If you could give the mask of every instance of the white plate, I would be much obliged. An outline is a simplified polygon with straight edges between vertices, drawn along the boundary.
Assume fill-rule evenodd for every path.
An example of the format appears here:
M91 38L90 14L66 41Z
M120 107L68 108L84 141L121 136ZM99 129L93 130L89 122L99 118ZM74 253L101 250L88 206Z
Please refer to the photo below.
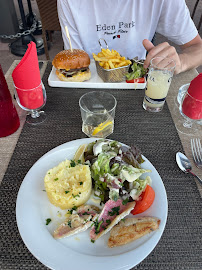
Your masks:
M54 229L61 221L63 217L58 217L58 211L62 212L61 210L50 203L44 190L44 177L47 171L65 159L72 159L77 148L82 144L89 143L95 139L91 138L83 139L68 142L53 149L43 156L34 164L25 177L22 183L18 194L16 206L16 215L18 228L21 236L25 244L31 253L41 262L48 267L55 270L78 269L115 270L119 269L123 270L132 268L148 256L157 244L161 237L164 230L167 218L167 211L168 209L166 192L161 178L156 170L150 162L144 157L145 161L142 165L143 168L151 169L152 187L154 188L156 196L154 202L150 208L144 212L144 216L154 216L160 218L161 222L158 230L151 233L131 243L124 246L111 249L107 247L107 242L109 233L99 239L95 243L91 243L89 236L89 230L73 236L58 240L54 239L51 234ZM47 218L51 218L52 221L47 227L45 223Z
M67 82L59 80L55 73L56 70L53 66L51 72L48 79L48 84L53 87L73 88L102 88L121 89L144 89L146 85L146 83L126 83L124 80L123 82L111 83L104 82L99 76L97 73L94 59L91 59L91 62L89 67L91 71L91 79L87 81L81 82Z

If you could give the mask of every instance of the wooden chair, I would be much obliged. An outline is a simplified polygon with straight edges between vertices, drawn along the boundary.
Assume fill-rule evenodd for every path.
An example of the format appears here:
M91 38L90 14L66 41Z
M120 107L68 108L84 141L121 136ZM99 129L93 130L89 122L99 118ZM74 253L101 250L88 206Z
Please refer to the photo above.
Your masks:
M191 17L193 19L194 16L198 5L200 1L201 0L197 0L194 7ZM202 20L202 13L200 19L198 26L197 27L198 31L199 30L201 26Z
M48 33L49 39L51 42L52 40L52 31L61 31L61 29L58 17L57 6L57 0L36 0L38 7L40 15L40 17L42 25L42 34L44 45L44 47L47 61L48 60L50 60L48 49L47 38L46 34Z

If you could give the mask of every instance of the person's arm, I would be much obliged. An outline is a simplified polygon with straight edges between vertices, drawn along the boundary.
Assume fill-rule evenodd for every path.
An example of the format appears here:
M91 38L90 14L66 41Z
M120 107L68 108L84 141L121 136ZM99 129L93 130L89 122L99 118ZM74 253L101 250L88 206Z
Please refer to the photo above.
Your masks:
M177 53L176 49L167 42L162 43L156 46L155 46L148 40L147 39L143 40L143 45L148 52L144 65L145 68L147 68L152 58L155 57L160 56L172 58L176 63L175 74L177 74L192 68L195 68L202 64L202 40L201 38L198 34L194 39L189 42L185 44L180 46L182 50L179 54Z
M68 49L70 48L69 41L66 34L65 27L66 25L68 28L72 46L72 48L77 49L83 49L83 46L80 39L75 22L70 9L69 6L68 1L61 0L57 0L57 4L58 16L61 28L63 41L64 43L64 49Z
M181 63L181 68L180 72L182 72L189 69L198 67L198 66L202 65L202 40L200 36L198 34L194 39L186 44L180 46L182 50L182 51L179 55L179 56Z

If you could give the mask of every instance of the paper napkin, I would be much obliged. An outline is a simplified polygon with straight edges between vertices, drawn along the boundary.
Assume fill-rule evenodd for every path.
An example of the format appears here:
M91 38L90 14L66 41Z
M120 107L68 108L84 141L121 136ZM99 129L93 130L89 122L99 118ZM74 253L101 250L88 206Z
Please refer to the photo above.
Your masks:
M193 97L196 99L201 100L202 102L202 73L200 73L197 77L192 80L188 89L188 93Z
M21 105L27 109L36 109L42 106L43 104L43 95L41 83L40 73L37 54L36 45L33 41L28 44L28 48L25 54L20 62L14 70L12 74L13 79L15 87L16 87L17 95L17 99Z
M14 70L12 74L13 80L16 87L23 89L29 89L37 87L41 82L40 73L39 67L37 54L36 45L33 41L28 44L28 48L25 54L20 62Z

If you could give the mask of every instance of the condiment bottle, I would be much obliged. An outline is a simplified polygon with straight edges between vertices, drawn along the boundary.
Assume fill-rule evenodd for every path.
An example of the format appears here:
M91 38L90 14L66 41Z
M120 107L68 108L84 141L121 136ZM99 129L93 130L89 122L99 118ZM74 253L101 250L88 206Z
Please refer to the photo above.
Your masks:
M7 83L5 79L1 65L0 66L0 137L5 137L13 133L19 128L20 124L19 116L18 115L9 90L8 87Z

